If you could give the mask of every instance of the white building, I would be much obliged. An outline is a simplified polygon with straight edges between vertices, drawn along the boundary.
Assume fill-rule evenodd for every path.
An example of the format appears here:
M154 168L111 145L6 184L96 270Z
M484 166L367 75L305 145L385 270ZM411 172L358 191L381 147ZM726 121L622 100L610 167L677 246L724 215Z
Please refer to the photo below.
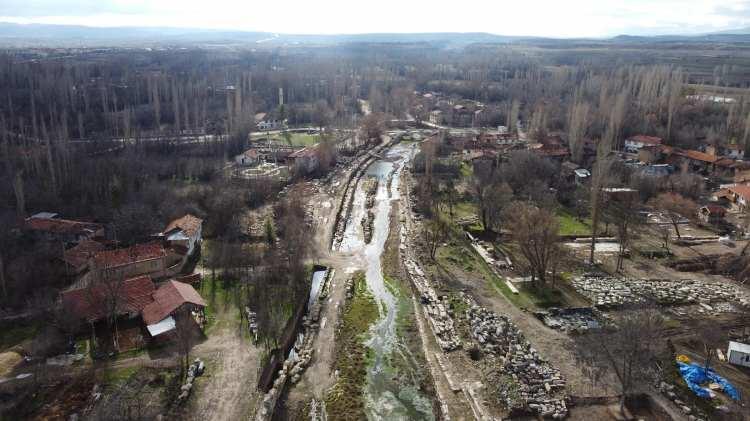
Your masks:
M636 153L642 148L646 146L656 146L661 145L662 139L658 137L642 135L637 135L626 139L624 143L624 147L627 152Z
M728 348L728 361L732 364L750 367L750 345L740 343L731 341L730 340Z
M257 149L249 149L248 150L239 155L235 156L235 164L242 166L254 166L259 164L261 160L261 156Z

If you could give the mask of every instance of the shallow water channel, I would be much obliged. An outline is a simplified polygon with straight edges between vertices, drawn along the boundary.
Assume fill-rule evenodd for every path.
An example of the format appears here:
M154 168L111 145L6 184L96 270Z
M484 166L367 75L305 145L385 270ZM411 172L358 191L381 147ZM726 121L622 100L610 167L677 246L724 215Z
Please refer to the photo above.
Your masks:
M368 420L393 420L434 419L430 399L419 390L418 377L414 372L417 368L413 357L398 335L397 324L399 298L388 289L382 272L381 257L389 233L392 202L399 199L399 188L400 176L405 164L415 155L415 145L398 144L386 152L384 158L376 161L368 168L366 176L379 178L379 183L373 208L374 217L372 241L365 245L361 223L367 212L365 208L366 195L360 182L355 195L351 218L348 222L341 246L341 251L356 253L363 259L367 284L380 308L380 319L371 327L369 340L365 343L371 350L372 360L368 369L365 398ZM394 361L399 361L398 368L394 366Z

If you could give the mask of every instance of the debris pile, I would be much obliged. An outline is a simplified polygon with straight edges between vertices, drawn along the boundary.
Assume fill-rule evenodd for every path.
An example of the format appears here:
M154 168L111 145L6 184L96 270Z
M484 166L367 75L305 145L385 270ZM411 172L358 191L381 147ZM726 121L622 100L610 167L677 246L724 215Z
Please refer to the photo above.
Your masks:
M178 399L178 402L184 402L189 396L192 389L195 377L201 376L204 373L205 367L204 363L197 357L194 362L188 368L186 381L181 387L181 392L177 399Z
M469 307L467 313L472 335L484 351L497 357L501 363L502 371L510 376L517 385L517 389L500 389L501 397L509 408L513 409L521 407L544 417L550 417L554 419L564 419L568 412L565 400L565 381L558 370L541 358L517 327L506 318L477 305L469 297L463 296Z
M249 309L246 305L245 310L246 316L248 320L248 328L250 333L254 338L254 340L257 344L258 338L258 331L257 314Z
M365 207L366 211L365 215L361 223L362 224L364 241L367 245L370 243L372 238L375 215L372 209L374 205L379 183L379 179L368 179L364 186L366 197Z
M564 332L584 333L591 329L598 329L601 325L600 321L603 316L595 309L590 307L584 307L582 308L550 308L546 311L540 311L534 313L544 324L551 328L560 330Z
M439 297L425 275L416 262L404 254L404 260L407 271L412 282L418 290L421 303L430 325L438 343L444 351L450 351L461 347L461 342L456 332L453 320L447 310L448 307L446 297ZM403 229L401 231L401 243L403 249L406 243L406 236Z
M606 276L587 275L573 280L572 284L577 291L591 300L596 307L615 307L630 303L636 303L648 300L654 300L660 304L667 305L702 304L736 302L747 305L750 301L735 285L703 282L696 280L658 280L617 278Z
M662 381L655 387L674 403L684 414L688 415L691 421L705 421L705 415L700 410L690 407L687 403L680 399L678 395L675 392L676 386Z

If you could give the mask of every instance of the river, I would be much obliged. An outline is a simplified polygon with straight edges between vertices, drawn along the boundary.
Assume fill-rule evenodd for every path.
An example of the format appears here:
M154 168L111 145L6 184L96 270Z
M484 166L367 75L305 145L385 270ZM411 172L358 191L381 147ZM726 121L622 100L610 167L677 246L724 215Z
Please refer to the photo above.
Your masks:
M361 222L367 211L365 207L366 195L360 182L355 194L353 209L344 234L341 251L354 253L360 258L365 270L367 285L381 308L379 320L371 327L369 340L365 344L370 348L372 359L368 370L365 391L366 412L370 420L411 420L416 419L433 420L431 400L420 391L418 375L414 372L417 368L414 358L397 333L397 325L399 297L395 296L386 285L381 265L381 257L389 234L392 203L400 198L399 187L401 170L414 156L416 149L415 144L399 144L386 151L383 159L377 160L367 169L366 176L379 178L379 182L373 207L374 217L372 241L365 245ZM395 368L393 361L404 361Z

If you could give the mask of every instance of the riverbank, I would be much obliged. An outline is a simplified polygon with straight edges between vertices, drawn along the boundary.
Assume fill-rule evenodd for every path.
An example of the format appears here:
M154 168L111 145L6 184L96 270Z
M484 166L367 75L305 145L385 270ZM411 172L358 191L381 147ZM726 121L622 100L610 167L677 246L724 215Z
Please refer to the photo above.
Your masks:
M378 305L367 288L364 272L357 272L352 280L350 289L347 293L348 298L343 310L339 327L336 334L336 346L334 367L338 375L337 381L325 396L325 409L328 419L333 421L340 420L344 421L365 418L365 405L363 394L367 372L367 367L370 356L365 343L372 325L379 315Z

